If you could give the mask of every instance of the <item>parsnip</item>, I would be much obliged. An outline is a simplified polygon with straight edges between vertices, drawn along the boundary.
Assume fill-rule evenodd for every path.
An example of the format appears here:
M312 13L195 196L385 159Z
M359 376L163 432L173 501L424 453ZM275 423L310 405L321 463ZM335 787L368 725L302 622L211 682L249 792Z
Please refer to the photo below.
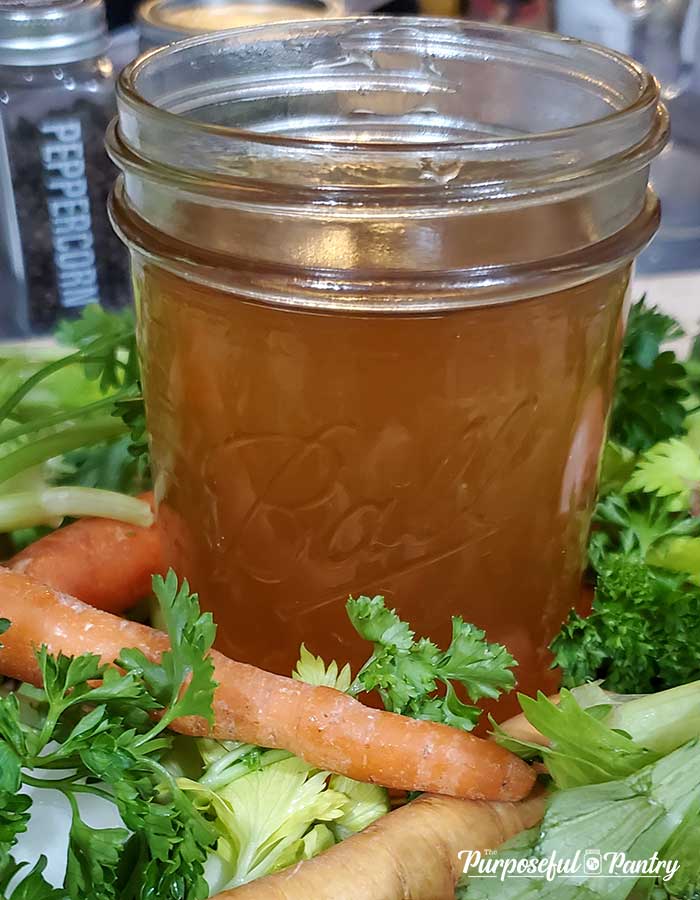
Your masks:
M545 812L542 791L538 791L519 804L460 800L441 796L425 795L382 818L365 830L312 859L230 891L219 894L214 900L454 900L455 884L462 870L459 854L460 850L496 848L519 832L535 825Z

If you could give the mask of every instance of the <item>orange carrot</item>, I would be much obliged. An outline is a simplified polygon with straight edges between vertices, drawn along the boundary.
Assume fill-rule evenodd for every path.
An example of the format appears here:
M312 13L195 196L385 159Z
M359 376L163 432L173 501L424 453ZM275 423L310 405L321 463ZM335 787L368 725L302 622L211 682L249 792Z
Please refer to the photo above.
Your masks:
M464 800L427 794L381 818L369 827L316 857L279 872L217 895L214 900L355 900L362 898L389 900L454 900L454 886L462 870L461 853L468 850L485 851L496 848L520 832L537 824L544 813L545 800L544 791L536 790L519 804ZM500 725L509 733L520 730L519 716Z
M116 613L122 612L150 593L152 574L165 574L160 538L156 523L148 529L109 519L85 518L53 532L33 543L10 560L7 565L13 570L26 575L60 592L72 595L97 608ZM153 505L153 496L149 492L141 497Z
M463 869L460 852L470 850L482 851L496 848L519 832L535 825L543 817L544 798L541 792L536 792L520 803L492 803L426 795L381 818L366 829L310 860L216 896L213 900L371 900L454 900L456 882Z
M444 725L416 720L366 707L347 695L330 688L313 686L227 659L221 653L213 652L216 682L214 738L238 740L270 748L287 749L316 767L389 787L425 791L473 799L518 800L529 794L536 776L525 763L496 744ZM114 662L123 647L139 647L150 659L158 659L168 644L167 636L155 629L101 612L71 597L56 592L17 573L0 568L0 615L13 623L2 639L0 673L35 684L41 679L33 648L45 643L50 652L75 656L89 651L100 655L104 662ZM206 734L204 721L189 719L176 722L173 727L184 734Z

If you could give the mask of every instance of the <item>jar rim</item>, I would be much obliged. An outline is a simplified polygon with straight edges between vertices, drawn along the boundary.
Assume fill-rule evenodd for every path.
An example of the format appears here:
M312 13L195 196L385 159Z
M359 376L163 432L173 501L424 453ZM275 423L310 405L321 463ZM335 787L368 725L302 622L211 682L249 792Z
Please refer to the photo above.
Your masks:
M137 84L140 74L164 58L195 48L219 44L244 34L252 40L294 25L297 31L316 32L348 23L387 23L388 18L380 16L349 16L265 24L196 35L148 50L127 64L118 78L117 95L120 100L165 123L175 120L183 127L223 137L243 139L264 145L325 149L348 148L348 141L326 138L322 139L263 133L254 130L201 121L163 108L140 93ZM655 77L639 63L629 56L599 44L570 37L514 26L467 21L459 23L465 33L476 35L501 34L553 47L567 44L616 64L635 79L638 86L636 96L620 109L614 109L606 115L568 126L496 141L491 137L451 141L402 141L400 145L393 141L354 141L352 147L396 153L399 148L404 151L456 150L509 144L518 145L524 142L546 142L567 135L576 134L624 118L659 102L659 86ZM455 27L455 19L407 16L400 18L394 28Z
M448 19L368 17L278 23L195 36L145 53L122 70L117 87L118 119L108 138L108 150L121 169L149 169L162 179L198 189L231 191L236 184L263 190L265 184L294 193L353 192L408 192L417 203L439 184L444 197L479 199L550 195L597 177L615 177L645 167L666 142L668 123L656 79L638 63L612 50L568 38L525 29ZM538 119L559 127L537 128L513 101L503 114L508 92L526 92L519 78L560 94L559 98L523 96L522 103L536 108ZM293 106L323 116L334 102L344 117L339 137L332 126L308 130L289 109ZM378 129L376 110L397 99L409 109L408 124ZM372 114L370 123L353 130L359 97ZM277 109L276 120L250 123L250 118L270 107ZM460 104L465 85L478 112L462 113ZM483 84L469 84L466 76L487 71ZM351 60L351 71L343 71L344 56ZM422 116L429 125L412 127Z
M395 284L406 271L426 285L434 273L456 272L456 284L514 291L510 280L542 284L542 271L574 281L635 254L656 227L657 202L647 191L648 165L666 141L669 121L653 76L623 55L581 42L522 29L443 19L365 17L282 23L195 37L146 54L121 74L117 118L107 133L107 150L123 172L112 214L130 244L159 244L158 234L173 242L170 252L180 260L215 259L222 272L230 264L239 277L285 279L289 269L310 270L320 293L346 280Z

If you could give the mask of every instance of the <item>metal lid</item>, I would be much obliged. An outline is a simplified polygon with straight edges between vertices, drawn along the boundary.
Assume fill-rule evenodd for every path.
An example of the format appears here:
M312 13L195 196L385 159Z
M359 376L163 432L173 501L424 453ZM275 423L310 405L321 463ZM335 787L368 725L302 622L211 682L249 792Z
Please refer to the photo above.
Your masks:
M339 0L148 0L140 4L136 16L140 32L142 48L161 46L189 36L249 25L259 25L284 21L310 19L342 14Z
M72 62L103 54L107 45L107 27L104 0L0 0L0 64L21 66L58 64Z

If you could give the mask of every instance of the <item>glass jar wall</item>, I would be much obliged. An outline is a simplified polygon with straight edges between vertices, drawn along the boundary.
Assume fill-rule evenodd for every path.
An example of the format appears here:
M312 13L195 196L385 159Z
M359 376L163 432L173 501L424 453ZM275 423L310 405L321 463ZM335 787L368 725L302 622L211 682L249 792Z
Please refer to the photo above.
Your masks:
M527 691L552 683L546 646L578 596L596 475L622 332L631 261L657 227L657 203L647 187L648 164L665 141L667 122L654 80L625 57L553 36L452 21L363 19L281 25L192 39L159 51L128 67L120 82L119 117L109 135L110 152L124 173L113 196L113 221L131 248L159 508L172 564L191 580L220 623L219 646L230 655L287 673L303 640L322 656L357 663L364 653L345 618L344 601L350 593L384 594L420 632L445 641L452 615L461 615L508 645L521 662L520 684Z

